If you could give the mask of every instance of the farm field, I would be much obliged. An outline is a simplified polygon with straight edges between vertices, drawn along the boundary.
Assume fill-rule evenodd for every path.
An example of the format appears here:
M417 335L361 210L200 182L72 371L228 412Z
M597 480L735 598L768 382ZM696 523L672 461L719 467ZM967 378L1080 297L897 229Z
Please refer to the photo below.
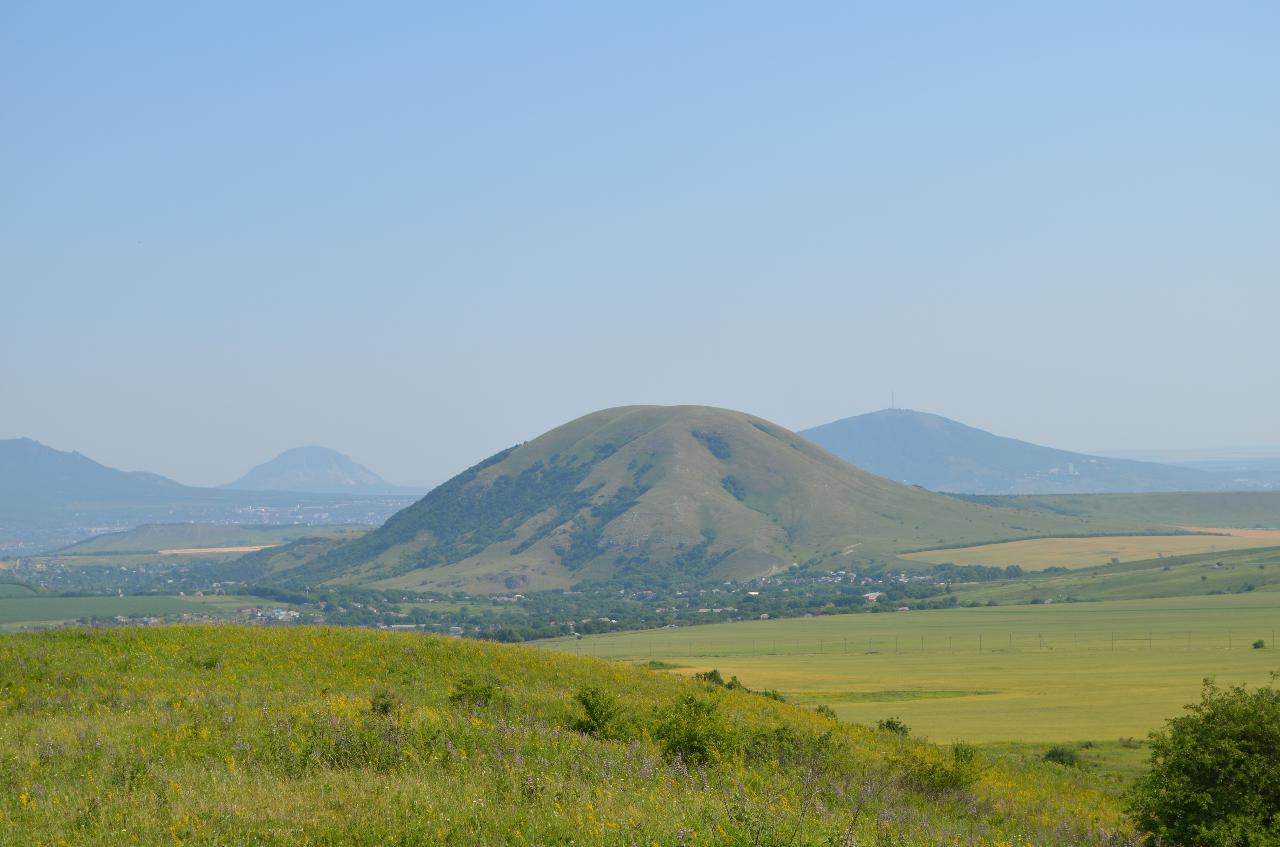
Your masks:
M154 561L156 556L242 554L310 537L331 538L355 537L366 531L368 527L337 526L241 526L216 524L183 523L179 524L149 524L124 532L105 534L88 539L57 551L23 558L67 564L87 565L102 564L135 564Z
M1049 538L1004 542L964 548L940 549L904 554L900 558L933 564L1007 566L1016 564L1029 571L1038 571L1051 567L1084 568L1108 564L1115 560L1122 562L1280 545L1280 530L1217 528L1196 528L1216 535L1144 535L1105 537Z
M219 616L239 606L265 604L261 598L228 596L206 597L179 597L162 595L117 597L110 596L74 597L48 596L6 596L0 593L0 631L13 631L27 628L51 626L90 617L109 618L117 616L154 616L187 614Z
M1197 698L1202 679L1213 675L1221 683L1265 683L1280 666L1280 652L1272 646L1280 623L1280 592L1258 591L1250 594L836 616L745 622L545 641L548 648L634 663L667 662L684 675L715 668L754 689L776 689L794 703L828 705L840 718L863 724L898 715L916 732L939 742L962 740L974 743L1110 741L1125 737L1142 737ZM1250 647L1259 638L1268 644L1263 650Z
M1242 594L1257 590L1280 590L1280 547L1155 559L1060 572L1035 573L1015 579L984 583L955 584L954 595L960 603L1020 604L1042 602L1124 600L1201 595Z

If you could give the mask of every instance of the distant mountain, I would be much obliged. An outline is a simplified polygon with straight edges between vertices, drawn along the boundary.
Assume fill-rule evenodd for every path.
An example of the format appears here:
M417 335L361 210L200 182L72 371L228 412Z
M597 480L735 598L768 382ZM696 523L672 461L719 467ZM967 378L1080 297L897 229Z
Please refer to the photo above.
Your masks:
M59 451L28 438L0 440L0 509L34 509L48 506L108 500L135 502L146 502L180 496L186 487L160 475L143 472L125 472L104 466L77 452Z
M1237 487L1246 490L1255 488L1273 490L1280 489L1280 459L1272 458L1261 458L1250 460L1212 460L1169 463L1181 467L1207 472L1228 480Z
M355 462L345 455L324 447L308 446L287 450L268 462L256 466L238 480L222 487L229 489L261 491L291 491L315 493L404 494L409 493L422 494L423 490L392 485L368 468Z
M1191 468L1076 453L1003 437L936 415L902 409L888 409L841 420L799 432L802 436L861 468L887 478L943 492L1000 495L1023 494L1124 493L1183 491L1215 491L1242 487L1227 476Z
M286 548L257 556L265 575L286 568L282 581L295 587L337 583L395 587L491 591L566 587L587 580L616 580L630 584L699 579L747 579L784 570L797 563L817 563L833 568L871 560L887 551L1046 534L1090 531L1100 524L1086 519L979 505L894 483L856 468L780 426L740 412L696 406L632 406L593 413L481 462L439 487L362 538L316 555Z
M296 524L301 525L376 524L412 501L410 492L358 490L328 494L269 491L258 492L189 487L153 473L120 471L103 465L79 453L56 450L28 438L0 440L0 556L30 553L61 547L94 535L154 523Z

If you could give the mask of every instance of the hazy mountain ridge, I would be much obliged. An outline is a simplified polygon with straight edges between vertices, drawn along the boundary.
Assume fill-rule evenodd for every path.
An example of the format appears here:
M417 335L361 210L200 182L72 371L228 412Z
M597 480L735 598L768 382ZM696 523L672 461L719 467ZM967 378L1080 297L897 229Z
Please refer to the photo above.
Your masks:
M29 438L0 440L0 508L28 510L48 505L107 499L124 500L149 500L158 497L182 496L185 486L160 475L146 472L126 472L102 465L77 452L60 451Z
M103 532L124 530L144 524L199 522L245 524L316 524L379 523L411 501L407 493L383 494L353 492L329 494L270 491L254 492L186 486L154 473L121 471L99 463L79 453L57 450L28 438L0 440L0 553L27 553L58 548Z
M390 484L375 472L332 449L315 446L290 448L269 461L256 466L239 479L221 488L235 490L270 491L292 491L312 493L415 494L423 494L423 489Z
M888 409L843 419L798 433L857 466L891 479L949 493L1008 495L1247 490L1265 487L1232 480L1229 476L1192 468L1083 454L1047 447L997 435L940 416L904 409Z

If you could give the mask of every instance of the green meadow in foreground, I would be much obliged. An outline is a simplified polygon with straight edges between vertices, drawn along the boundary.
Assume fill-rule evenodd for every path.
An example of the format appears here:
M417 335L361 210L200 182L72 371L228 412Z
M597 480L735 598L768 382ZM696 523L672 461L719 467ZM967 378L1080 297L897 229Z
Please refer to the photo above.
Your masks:
M803 845L1116 845L1134 843L1116 801L1073 768L1042 762L1013 765L989 761L968 746L936 747L749 692L553 651L414 635L317 628L262 629L212 626L61 631L0 637L0 845L412 845L416 844Z
M1265 683L1280 664L1274 640L1280 627L1280 592L1262 590L1245 594L819 617L745 622L543 641L556 649L629 662L662 661L687 674L715 668L753 688L775 688L795 702L827 705L842 719L869 724L889 716L900 716L913 730L939 741L1050 743L1087 741L1116 743L1119 738L1142 738L1197 698L1203 678L1216 677L1221 684Z

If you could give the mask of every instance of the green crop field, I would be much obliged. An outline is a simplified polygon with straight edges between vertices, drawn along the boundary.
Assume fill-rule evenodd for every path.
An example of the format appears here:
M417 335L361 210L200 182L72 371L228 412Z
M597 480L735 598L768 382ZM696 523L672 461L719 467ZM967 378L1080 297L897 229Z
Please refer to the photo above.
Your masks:
M210 603L197 602L200 598L189 599L171 596L105 596L83 597L23 596L14 597L0 596L0 629L10 630L35 626L44 626L93 617L105 618L136 615L217 614L218 608ZM253 602L261 604L260 599Z
M898 715L916 731L938 741L1001 742L1113 741L1122 737L1143 737L1196 698L1203 678L1214 675L1221 683L1266 682L1271 671L1280 669L1280 652L1272 647L1280 624L1280 592L1261 591L1240 595L832 616L710 625L543 642L549 648L629 662L661 661L681 666L679 674L716 668L753 688L775 688L795 702L828 705L842 718L863 724ZM1250 647L1259 638L1268 644L1263 650Z
M36 593L29 587L23 584L7 582L0 582L0 599L6 598L23 597L31 596Z
M1035 602L1126 600L1161 597L1250 593L1255 590L1280 590L1280 546L1137 561L1061 573L1033 574L1016 579L993 582L955 585L954 596L961 602L1013 604Z
M448 638L334 629L185 626L61 631L0 638L0 847L35 845L326 845L610 845L849 844L1114 847L1134 837L1115 799L1084 771L1041 762L1002 761L845 724L811 710L746 692L550 651ZM598 708L585 711L581 693Z

